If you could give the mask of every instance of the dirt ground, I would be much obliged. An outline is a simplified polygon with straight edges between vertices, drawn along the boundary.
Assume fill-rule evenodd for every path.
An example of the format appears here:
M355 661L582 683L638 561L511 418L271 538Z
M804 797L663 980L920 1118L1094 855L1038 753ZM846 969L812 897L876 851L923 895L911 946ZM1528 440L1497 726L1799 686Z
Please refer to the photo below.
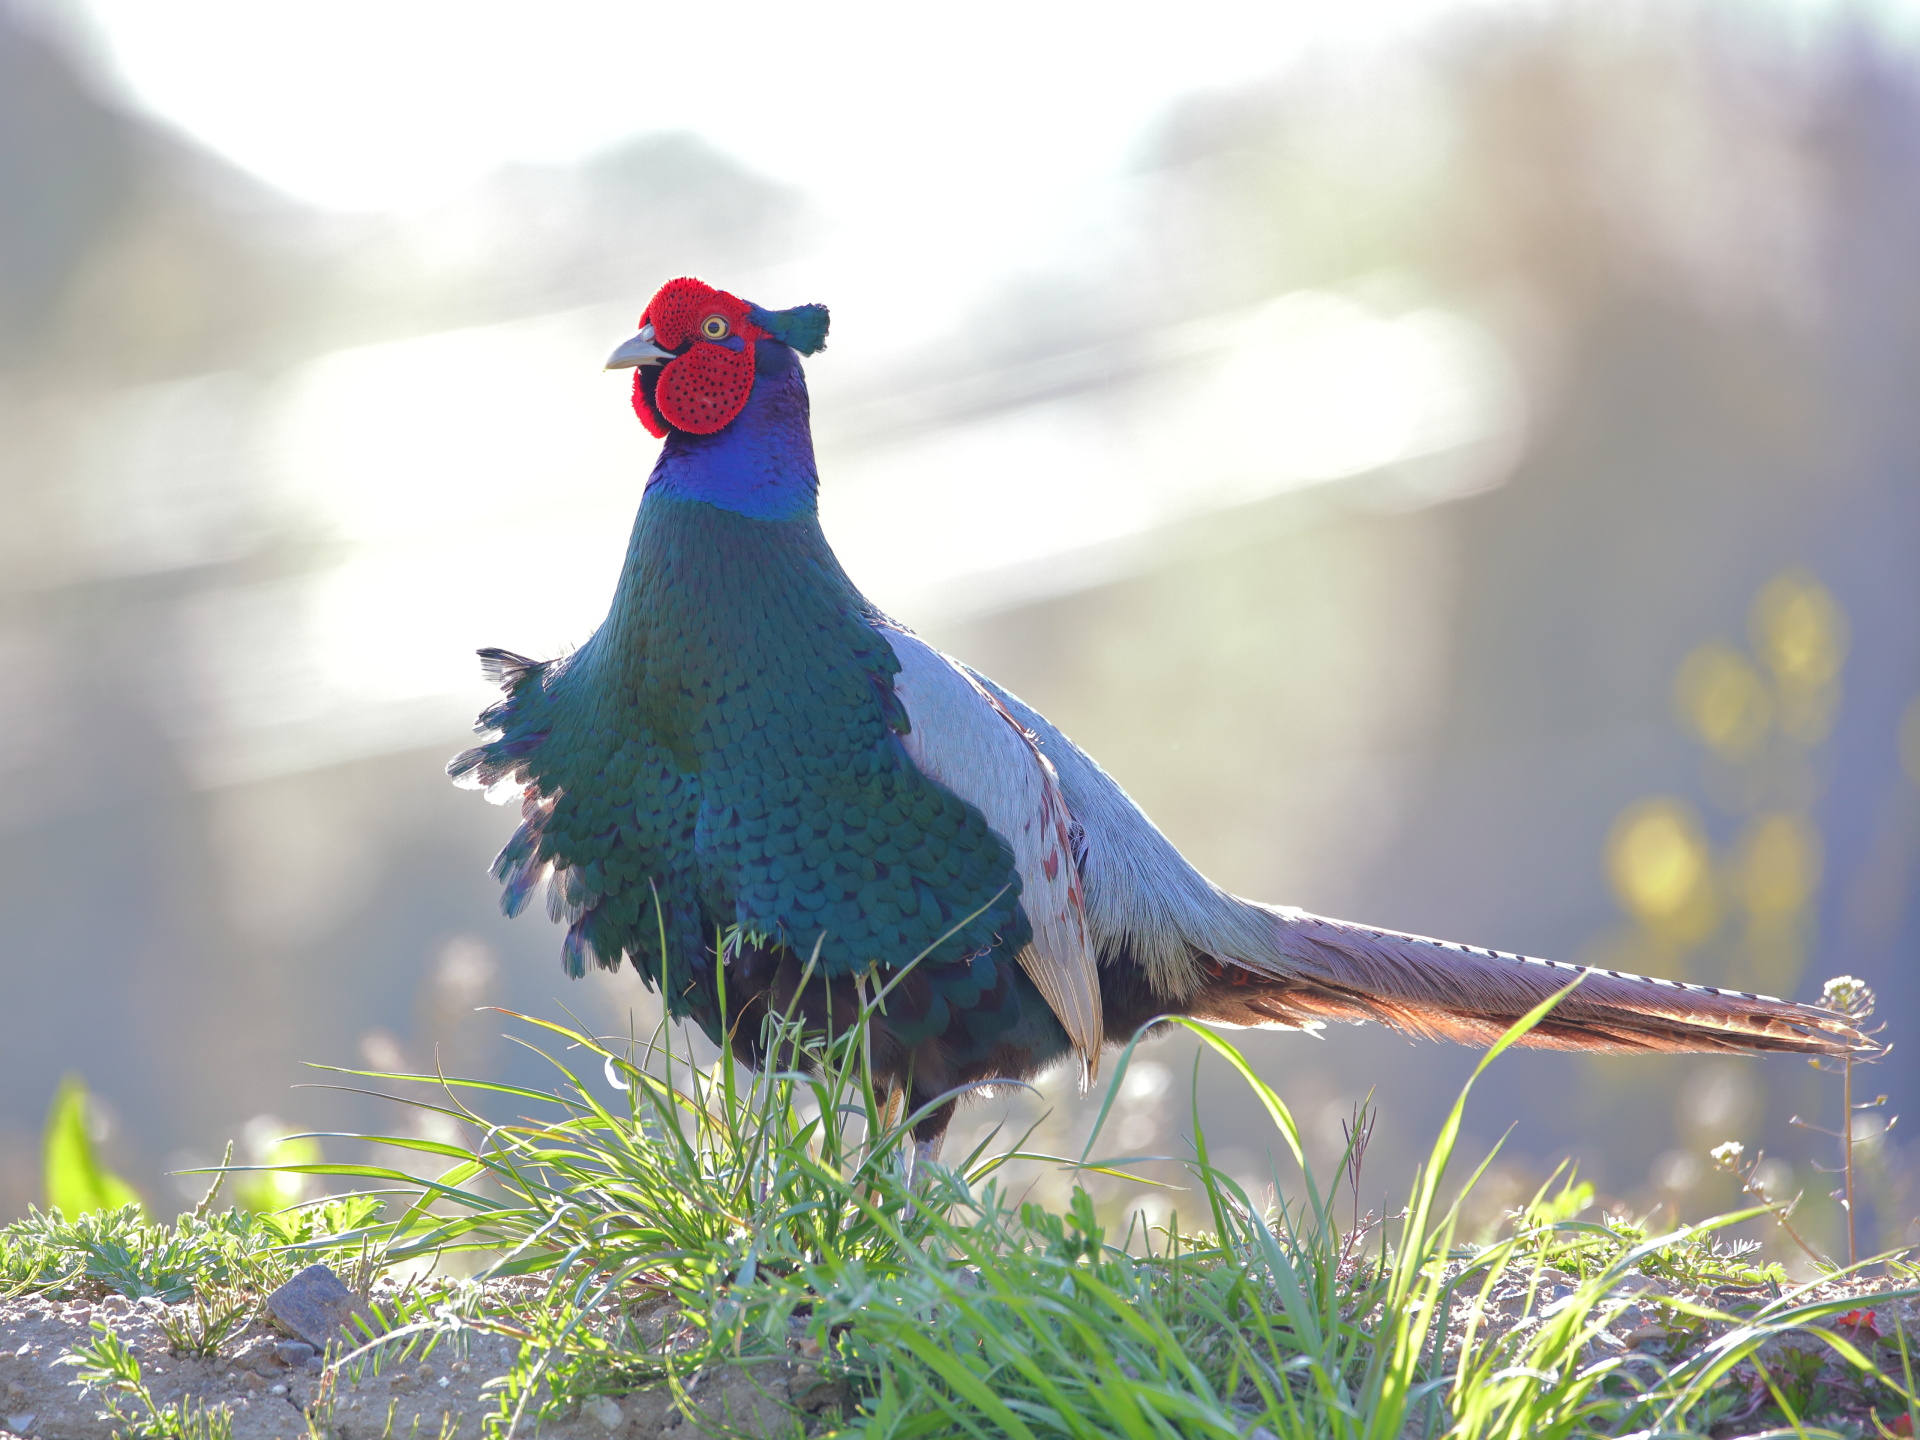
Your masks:
M172 1356L158 1320L165 1309L156 1299L133 1302L112 1295L103 1301L62 1303L30 1298L0 1303L0 1440L108 1440L115 1429L100 1400L84 1392L60 1357L93 1340L93 1319L106 1319L139 1360L152 1397L163 1405L187 1396L231 1411L234 1440L305 1440L313 1433L341 1440L480 1440L482 1417L497 1407L481 1388L512 1364L511 1342L499 1336L475 1336L465 1356L456 1358L444 1345L426 1359L326 1389L319 1364L301 1353L311 1350L262 1322L232 1336L216 1360ZM708 1373L694 1385L693 1403L701 1415L751 1434L786 1437L819 1427L806 1411L836 1408L840 1395L804 1365L773 1361L751 1369ZM651 1440L655 1436L694 1437L704 1428L677 1414L664 1391L588 1401L573 1415L539 1432L550 1440Z

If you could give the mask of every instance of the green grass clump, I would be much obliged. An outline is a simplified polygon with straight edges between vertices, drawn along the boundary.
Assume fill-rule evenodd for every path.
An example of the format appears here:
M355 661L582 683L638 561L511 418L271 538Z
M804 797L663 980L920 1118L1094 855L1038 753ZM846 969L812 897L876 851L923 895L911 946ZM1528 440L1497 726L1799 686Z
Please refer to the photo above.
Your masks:
M366 1137L442 1163L426 1181L389 1166L315 1165L300 1170L405 1187L409 1202L385 1232L387 1263L474 1250L489 1261L480 1279L413 1329L493 1329L523 1342L492 1422L500 1433L525 1433L589 1396L663 1385L691 1409L698 1386L727 1369L801 1364L844 1406L843 1432L888 1437L1247 1437L1550 1436L1703 1433L1739 1409L1785 1415L1793 1404L1755 1404L1763 1346L1858 1302L1812 1304L1714 1233L1758 1209L1657 1238L1624 1223L1581 1221L1592 1191L1569 1180L1534 1197L1499 1242L1481 1249L1456 1242L1460 1199L1442 1200L1468 1094L1463 1091L1418 1175L1406 1208L1371 1252L1310 1173L1288 1108L1223 1039L1191 1026L1254 1087L1301 1176L1270 1213L1210 1162L1197 1112L1190 1223L1111 1234L1078 1186L1064 1215L1014 1202L1010 1169L1043 1163L1116 1173L1096 1162L980 1148L950 1165L909 1169L910 1115L895 1115L872 1086L858 1031L824 1039L772 1021L770 1068L749 1078L725 1061L701 1067L664 1044L611 1046L575 1028L532 1020L586 1064L556 1058L553 1092L420 1075L439 1095L407 1100L473 1127L470 1147L400 1135ZM1635 1297L1620 1288L1633 1277L1754 1297L1737 1313L1680 1298L1649 1300L1673 1346L1607 1349L1603 1333ZM1889 1417L1909 1408L1898 1361L1827 1328L1820 1363L1850 1375L1848 1399L1871 1395ZM1473 1079L1546 1011L1541 1006L1486 1055ZM491 1120L481 1108L503 1100L529 1114ZM1107 1108L1132 1055L1116 1066Z

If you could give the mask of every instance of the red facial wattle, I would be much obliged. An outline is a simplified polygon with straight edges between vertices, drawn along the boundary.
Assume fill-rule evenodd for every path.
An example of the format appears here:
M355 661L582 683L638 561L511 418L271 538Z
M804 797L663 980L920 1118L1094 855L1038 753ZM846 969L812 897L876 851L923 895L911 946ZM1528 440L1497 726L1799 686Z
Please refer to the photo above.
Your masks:
M703 341L662 369L653 397L655 407L674 428L696 434L712 434L724 428L742 412L752 392L756 359L750 346L737 352L723 345Z
M634 378L633 404L640 421L652 435L664 437L671 428L695 434L715 434L739 416L751 395L755 368L755 343L768 334L749 319L749 306L739 298L690 277L669 281L657 292L641 319L641 326L652 325L656 344L679 353L662 367L641 367Z

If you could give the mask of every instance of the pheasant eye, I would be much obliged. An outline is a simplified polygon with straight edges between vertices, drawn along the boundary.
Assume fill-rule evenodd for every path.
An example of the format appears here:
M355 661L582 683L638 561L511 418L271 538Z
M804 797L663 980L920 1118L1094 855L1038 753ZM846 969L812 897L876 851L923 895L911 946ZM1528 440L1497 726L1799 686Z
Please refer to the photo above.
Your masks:
M701 326L701 333L707 340L716 341L727 338L730 332L728 323L724 317L717 315L706 317Z

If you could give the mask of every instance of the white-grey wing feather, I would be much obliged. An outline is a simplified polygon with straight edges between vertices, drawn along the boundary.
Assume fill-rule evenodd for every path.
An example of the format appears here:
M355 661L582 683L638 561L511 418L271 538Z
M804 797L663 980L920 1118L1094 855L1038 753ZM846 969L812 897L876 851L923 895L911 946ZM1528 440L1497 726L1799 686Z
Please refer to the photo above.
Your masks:
M911 724L903 744L918 769L976 807L1012 850L1022 886L1020 901L1034 936L1017 959L1056 1014L1083 1060L1085 1080L1096 1074L1105 1031L1099 981L1082 902L1081 879L1073 858L1070 809L1050 763L1007 709L959 665L909 633L882 630L902 666L893 686Z

